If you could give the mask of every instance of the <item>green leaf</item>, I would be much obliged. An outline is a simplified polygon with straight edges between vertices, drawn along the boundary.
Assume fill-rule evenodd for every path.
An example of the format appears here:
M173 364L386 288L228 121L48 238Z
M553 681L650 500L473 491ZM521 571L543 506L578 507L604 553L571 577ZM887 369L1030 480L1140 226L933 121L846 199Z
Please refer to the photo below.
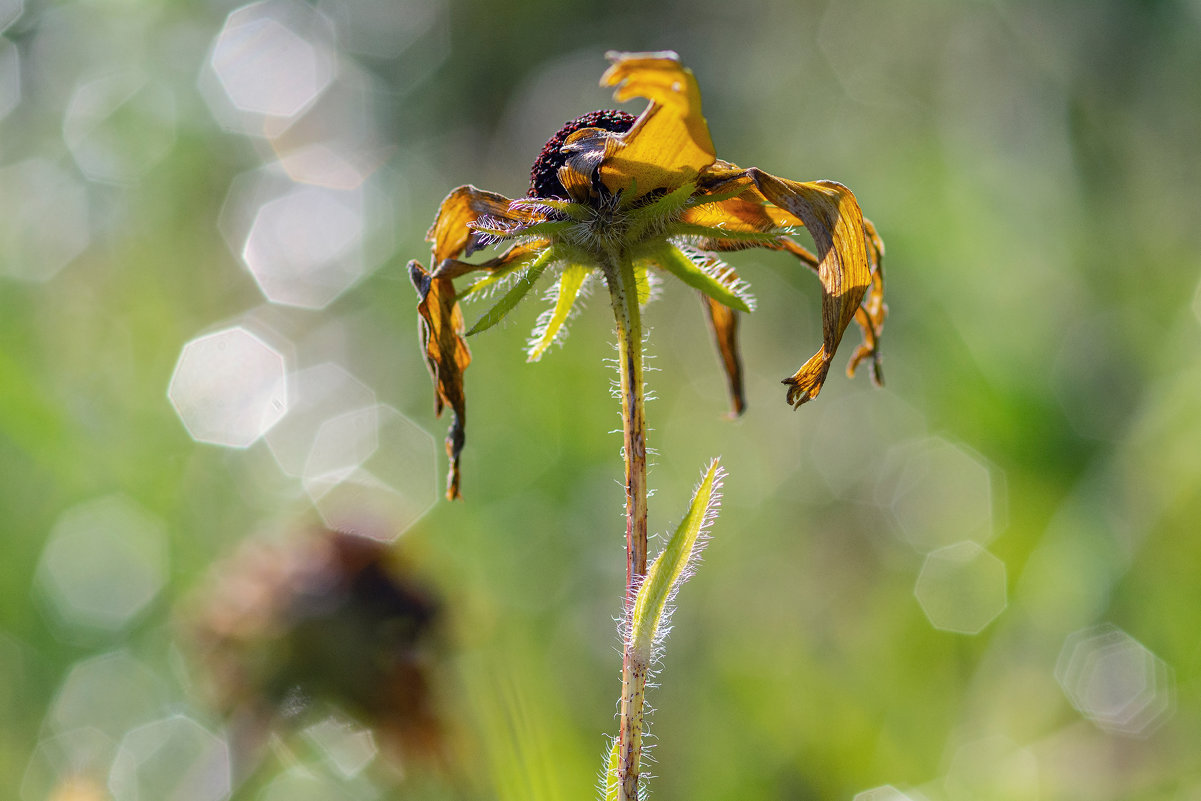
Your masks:
M531 241L535 239L546 239L568 230L574 223L569 220L546 220L535 223L506 229L502 228L490 229L477 222L473 227L477 230L494 235L500 240L509 239L520 239L524 241Z
M511 202L511 208L531 210L544 213L548 210L561 213L576 221L584 221L590 218L594 212L587 205L573 202L568 200L547 198L522 198Z
M667 606L686 577L703 544L702 535L716 517L720 497L719 491L725 472L720 468L718 459L713 459L692 499L690 509L669 541L650 567L637 593L630 622L630 638L631 652L640 656L649 665L654 644L662 626Z
M757 244L764 245L774 243L782 236L796 233L795 228L773 228L767 231L741 230L678 221L670 224L665 228L665 236L671 237L676 236L732 241L737 242L747 242L749 247Z
M459 297L464 299L480 293L492 287L515 272L532 263L528 260L517 260L509 263L482 277L473 283Z
M468 336L484 331L500 322L532 288L545 269L555 258L554 248L547 248L532 262L521 277L496 304L483 315L467 333ZM479 283L471 289L476 289Z
M572 264L565 268L560 279L556 303L545 322L540 324L528 353L528 361L537 361L551 345L567 319L583 284L591 270L588 266Z
M603 791L602 801L620 801L620 783L619 760L620 738L614 738L602 779L601 787Z
M642 256L653 261L688 285L700 291L717 302L740 311L749 312L753 309L740 291L737 280L732 271L726 271L724 275L713 269L707 270L691 259L676 246L669 243L662 243ZM725 266L718 260L714 259L714 265Z

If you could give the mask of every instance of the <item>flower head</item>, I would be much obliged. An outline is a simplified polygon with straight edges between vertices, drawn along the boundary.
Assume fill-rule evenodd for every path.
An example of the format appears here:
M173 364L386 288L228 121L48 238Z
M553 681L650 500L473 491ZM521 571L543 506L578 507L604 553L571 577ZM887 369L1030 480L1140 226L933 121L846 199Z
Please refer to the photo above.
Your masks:
M454 280L471 273L484 273L462 292L463 297L496 290L500 297L467 332L468 336L498 323L546 275L557 281L553 304L542 316L528 347L529 360L537 360L559 338L587 279L598 273L612 287L623 279L622 265L631 264L639 302L650 300L650 275L668 272L701 293L728 382L735 415L745 408L737 335L739 314L754 307L743 280L718 254L755 247L788 252L817 274L822 286L823 341L819 350L785 380L787 402L796 407L818 395L845 329L855 320L864 339L851 358L848 375L864 360L871 360L875 382L881 381L878 342L886 311L883 299L883 245L849 189L833 181L795 182L718 159L701 108L700 92L693 74L672 52L607 54L612 64L600 79L619 103L639 96L651 102L638 117L614 110L596 111L568 123L545 145L532 170L529 196L515 200L468 185L453 190L443 202L426 238L433 243L431 271L410 261L410 276L418 292L423 348L436 388L436 412L449 404L454 416L446 443L451 465L447 497L459 495L459 455L464 443L465 409L463 372L471 360ZM504 247L496 256L475 263L463 260L489 245ZM803 248L790 236L803 227L809 230L816 252Z

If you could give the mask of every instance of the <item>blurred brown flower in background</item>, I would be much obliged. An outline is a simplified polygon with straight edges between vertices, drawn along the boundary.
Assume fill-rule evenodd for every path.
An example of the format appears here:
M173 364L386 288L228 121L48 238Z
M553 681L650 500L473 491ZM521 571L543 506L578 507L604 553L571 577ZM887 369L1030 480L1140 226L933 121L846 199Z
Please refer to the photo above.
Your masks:
M211 571L208 582L185 612L184 629L203 666L214 702L230 721L233 750L243 776L252 771L272 732L284 734L328 716L347 716L375 731L382 752L396 763L445 766L448 756L445 732L435 700L434 673L442 646L440 604L387 544L352 534L323 530L278 541L251 538Z

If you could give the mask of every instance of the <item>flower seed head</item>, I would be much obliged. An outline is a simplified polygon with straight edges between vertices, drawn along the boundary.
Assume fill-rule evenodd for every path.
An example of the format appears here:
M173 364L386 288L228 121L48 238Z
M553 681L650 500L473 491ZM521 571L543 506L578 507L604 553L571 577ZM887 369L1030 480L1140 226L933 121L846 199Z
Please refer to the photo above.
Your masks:
M568 156L560 151L569 135L583 128L598 128L615 133L622 133L628 130L636 119L634 115L623 111L610 109L591 112L566 123L548 140L531 168L531 184L528 196L533 197L567 199L568 194L560 182L558 175L559 168L564 165Z

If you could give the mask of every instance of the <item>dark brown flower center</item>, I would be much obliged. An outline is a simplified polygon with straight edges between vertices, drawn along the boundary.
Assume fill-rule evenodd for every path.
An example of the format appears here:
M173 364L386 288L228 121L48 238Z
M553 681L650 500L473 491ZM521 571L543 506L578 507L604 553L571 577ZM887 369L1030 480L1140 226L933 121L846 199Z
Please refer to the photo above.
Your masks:
M546 143L536 160L531 170L531 184L528 196L535 197L568 199L568 194L558 179L558 171L565 163L567 156L559 151L568 136L579 129L591 127L618 133L626 132L637 118L633 115L623 111L610 109L591 112L564 124Z

